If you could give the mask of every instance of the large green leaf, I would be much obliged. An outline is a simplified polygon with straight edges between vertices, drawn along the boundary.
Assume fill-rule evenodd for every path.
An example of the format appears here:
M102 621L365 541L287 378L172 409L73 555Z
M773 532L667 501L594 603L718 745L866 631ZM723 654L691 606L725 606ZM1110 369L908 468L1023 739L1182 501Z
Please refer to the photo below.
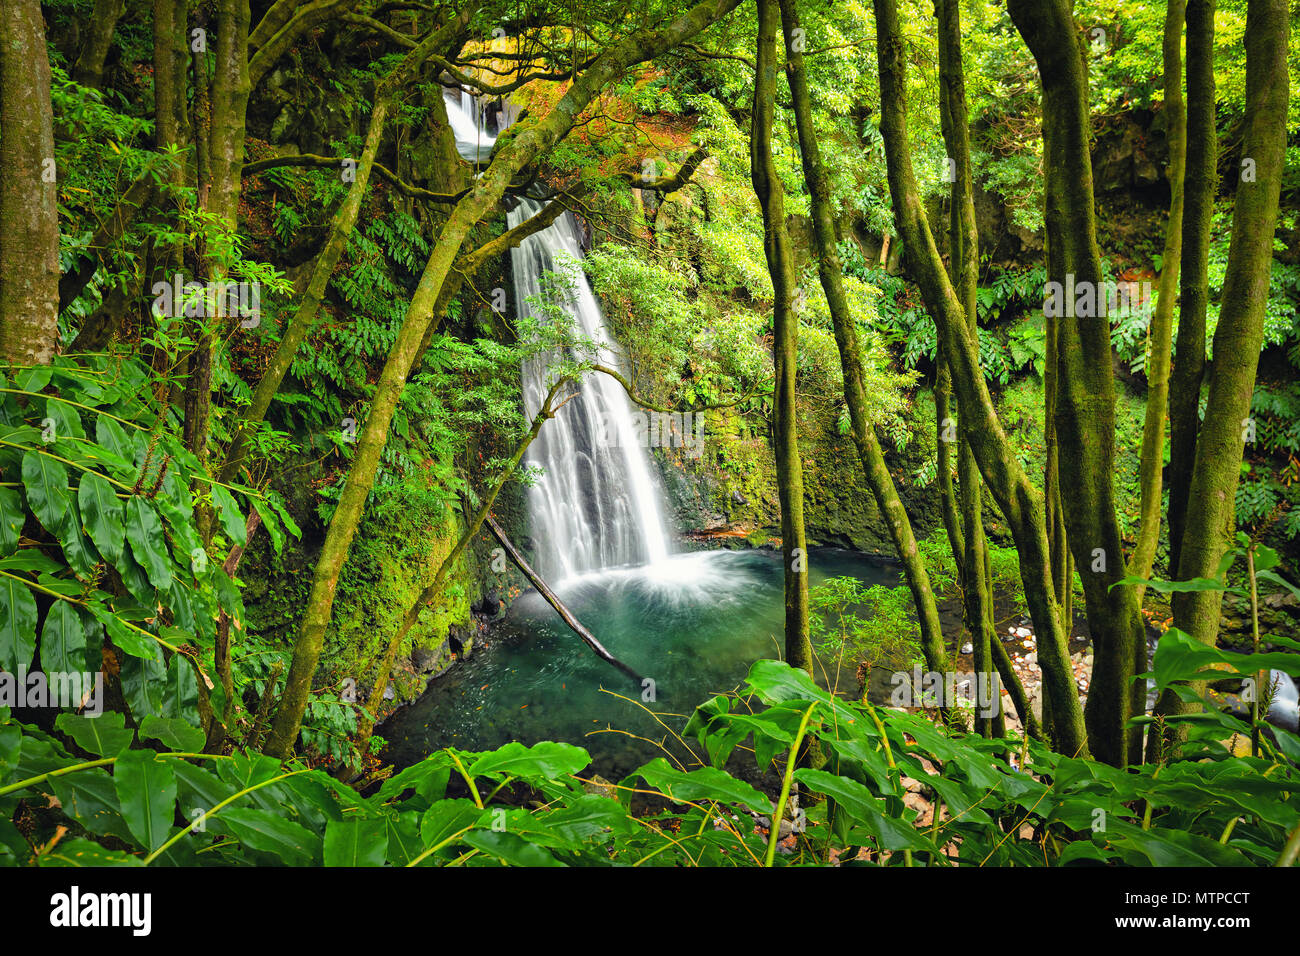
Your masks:
M120 755L115 763L113 777L121 812L135 838L149 851L155 850L168 838L175 809L177 787L173 771L167 760L160 759L151 750L129 750Z
M190 720L182 717L162 717L150 715L145 717L140 726L140 738L158 740L175 751L185 753L193 753L201 751L206 739L204 732Z
M384 817L366 819L332 820L327 824L324 837L324 866L380 866L384 864L388 848L388 822Z
M123 503L119 500L110 483L102 477L93 473L85 473L80 482L78 492L78 501L82 518L87 532L97 548L109 562L116 564L120 559L122 553L125 531Z
M420 825L420 834L426 848L432 847L450 838L460 831L475 824L484 812L471 801L459 798L439 801L431 806L422 817Z
M42 667L45 671L82 672L87 669L87 638L86 625L73 605L67 601L55 600L47 613L41 635L41 657Z
M112 777L104 769L94 768L49 779L49 783L60 803L64 813L70 816L92 833L114 836L128 843L134 842L118 808L118 798Z
M214 483L211 487L211 498L218 515L221 525L227 536L231 541L240 546L245 546L247 542L247 529L245 520L233 497L227 489Z
M134 731L125 727L125 717L121 712L107 711L96 717L81 716L70 713L60 713L54 722L57 728L72 737L82 749L98 756L110 757L119 754L130 745L134 737Z
M11 554L17 548L21 531L26 519L22 497L16 488L0 488L0 556Z
M29 508L48 532L58 537L67 523L71 499L68 490L68 475L66 467L61 463L38 451L28 451L22 458L22 475Z
M529 748L516 740L482 756L470 767L469 774L476 776L497 772L502 772L525 778L557 779L562 776L575 773L590 764L590 755L582 748L567 743L541 742Z
M30 589L21 581L6 574L0 576L0 670L15 674L31 664L35 653L38 608Z
M245 808L229 808L222 810L218 816L209 819L209 827L217 826L229 832L248 848L272 854L288 863L309 863L319 858L320 839L305 828L271 811Z
M741 804L759 813L771 813L771 801L752 786L731 776L724 771L710 767L684 772L671 767L665 758L660 757L643 766L631 776L641 776L646 783L660 791L676 802L693 802L704 800Z
M544 849L528 842L514 833L481 829L476 829L465 835L463 839L465 843L510 865L528 867L561 867L566 865Z
M170 588L172 581L172 565L168 552L162 523L153 507L137 495L127 500L126 513L126 536L134 556L144 568L153 586L161 590Z
M37 860L42 867L107 867L111 866L138 867L144 864L142 859L119 851L107 849L91 841L83 839L63 840L50 850L41 854Z

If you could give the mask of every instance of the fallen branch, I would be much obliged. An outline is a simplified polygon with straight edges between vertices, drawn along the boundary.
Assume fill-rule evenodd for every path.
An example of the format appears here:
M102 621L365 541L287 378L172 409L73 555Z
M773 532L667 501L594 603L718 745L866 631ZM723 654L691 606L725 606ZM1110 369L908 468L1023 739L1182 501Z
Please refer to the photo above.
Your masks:
M491 515L485 517L485 523L511 559L538 592L557 613L568 627L595 651L597 655L632 678L639 685L643 684L641 675L612 655L574 616L517 550Z

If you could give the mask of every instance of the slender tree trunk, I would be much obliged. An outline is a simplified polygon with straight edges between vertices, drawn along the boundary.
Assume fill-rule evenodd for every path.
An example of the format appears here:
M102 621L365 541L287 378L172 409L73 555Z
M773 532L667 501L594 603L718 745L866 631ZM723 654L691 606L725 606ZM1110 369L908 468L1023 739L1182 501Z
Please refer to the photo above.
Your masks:
M968 439L982 475L1009 524L1018 550L1026 598L1038 637L1043 680L1060 704L1053 709L1055 745L1064 753L1087 755L1087 741L1052 579L1041 494L1030 483L993 408L979 360L978 342L965 320L965 311L945 272L919 196L913 172L906 117L906 68L896 0L874 0L881 99L881 127L897 226L929 312L935 317L944 344L963 416L968 417Z
M1094 308L1069 309L1057 329L1057 393L1056 424L1061 477L1071 490L1061 498L1070 547L1082 575L1088 621L1094 647L1093 675L1085 713L1090 747L1097 758L1121 767L1127 763L1135 642L1145 639L1139 608L1132 586L1113 587L1127 575L1113 492L1115 401L1109 319L1103 293L1100 257L1095 234L1086 65L1069 0L1009 0L1008 11L1037 61L1041 80L1046 194L1046 226L1052 249L1048 278L1062 289L1092 289Z
M806 183L809 189L820 279L829 305L843 373L845 401L848 406L854 443L866 477L901 561L917 612L927 667L937 674L947 670L942 632L932 587L905 510L895 488L869 416L869 405L855 321L843 289L841 264L836 244L829 184L813 126L811 101L802 52L794 41L801 29L795 0L779 0L787 52L787 73L791 91ZM774 178L768 154L762 158L766 166L763 175ZM793 421L793 389L789 414Z
M1216 332L1205 415L1198 438L1177 579L1214 578L1231 539L1235 523L1235 500L1263 334L1263 325L1286 144L1286 122L1289 80L1287 65L1289 18L1286 0L1249 0L1246 30L1246 127L1242 150L1243 162L1234 205L1232 234ZM1205 644L1216 643L1223 591L1176 593L1173 603L1174 625ZM1166 692L1157 709L1164 714L1178 714L1200 710Z
M1171 190L1171 199L1163 252L1157 304L1150 325L1147 370L1147 403L1140 460L1141 503L1139 536L1130 562L1130 571L1134 576L1146 579L1151 576L1158 544L1161 519L1163 454L1165 445L1165 423L1169 394L1174 301L1177 293L1182 238L1183 188L1186 147L1186 120L1182 89L1182 57L1181 53L1185 0L1168 0L1163 45L1164 79L1164 107L1170 158L1167 172ZM1145 668L1145 645L1143 643L1138 662ZM1138 586L1135 592L1140 604L1146 588Z
M968 111L961 58L960 15L956 0L941 0L936 5L939 23L940 115L953 180L950 208L950 257L951 281L962 304L967 328L977 331L978 234L975 220L968 129ZM958 401L961 442L958 449L960 507L965 553L963 564L972 571L963 582L963 597L966 622L971 634L977 678L992 685L995 668L992 645L998 640L993 631L992 589L987 570L987 549L984 532L982 483L971 446L967 416L962 413ZM996 719L976 714L976 731L985 737L993 735Z
M1176 356L1172 369L1170 393L1170 442L1168 528L1170 578L1177 575L1200 424L1199 404L1205 368L1210 231L1218 185L1215 75L1214 70L1214 0L1186 0L1187 89L1186 144L1180 278L1180 303Z
M791 299L795 283L791 248L786 227L784 191L774 165L771 147L777 67L777 38L780 28L777 0L758 0L759 22L756 78L752 114L751 143L751 176L764 216L764 247L773 286L774 442L781 515L784 579L786 661L792 666L813 670L809 630L807 558L803 510L803 477L797 437L797 317L793 312Z
M740 0L704 0L659 29L638 31L611 47L575 80L553 110L537 122L526 121L511 128L518 131L498 148L492 162L477 180L475 188L458 202L435 242L392 349L379 378L351 468L313 575L313 583L280 703L265 752L287 757L296 741L330 617L339 576L376 475L383 446L405 382L419 354L427 331L436 318L434 310L449 272L469 231L496 206L513 177L538 155L561 138L592 99L633 64L655 56L698 33L737 6Z
M12 0L0 20L0 192L0 360L17 364L46 364L53 358L58 342L57 309L60 268L50 71L42 13L38 0Z

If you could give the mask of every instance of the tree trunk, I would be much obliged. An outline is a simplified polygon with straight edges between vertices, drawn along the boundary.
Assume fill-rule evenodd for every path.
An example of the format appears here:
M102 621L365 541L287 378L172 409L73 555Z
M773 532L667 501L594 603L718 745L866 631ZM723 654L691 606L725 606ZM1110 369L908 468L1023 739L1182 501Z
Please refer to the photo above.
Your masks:
M751 175L763 214L765 253L773 286L774 444L781 515L784 580L786 662L812 672L812 656L809 633L807 558L803 510L803 477L797 437L797 320L791 301L795 284L793 262L787 230L783 188L775 168L771 148L777 65L776 54L780 12L776 0L758 0L759 19L756 81L752 111L751 146Z
M0 360L16 364L48 364L53 357L58 343L57 308L60 270L50 72L42 13L38 0L12 0L0 21L0 168L4 169L0 184L0 326Z
M936 5L939 27L940 116L953 180L950 207L950 259L951 281L962 304L967 328L977 331L978 233L975 220L966 99L961 59L959 10L955 0L941 0ZM959 497L965 554L962 563L968 570L962 589L966 622L971 634L977 678L992 684L994 671L993 644L999 640L993 632L992 592L988 569L984 529L982 484L971 446L968 417L962 413L959 400L960 445L958 449ZM996 719L976 714L976 731L986 737L993 735Z
M1041 78L1046 202L1045 218L1050 248L1048 279L1062 288L1093 289L1095 306L1058 323L1055 362L1057 371L1056 424L1061 480L1070 486L1062 501L1069 545L1083 580L1086 612L1094 646L1094 667L1085 714L1090 747L1097 758L1121 767L1128 761L1135 642L1145 640L1140 612L1132 586L1112 587L1127 575L1113 492L1115 401L1109 319L1103 297L1101 264L1095 234L1086 66L1069 0L1009 0L1008 11L1036 60Z
M916 609L922 636L922 646L928 669L936 674L947 670L943 637L933 591L908 517L895 488L869 416L869 405L856 326L843 288L841 264L836 243L829 184L813 125L812 108L803 55L794 39L801 29L795 0L779 0L787 51L787 74L791 91L805 178L809 191L820 279L827 298L841 361L845 400L849 410L853 440L866 477L903 565ZM767 154L765 174L774 177Z
M594 97L633 64L655 56L689 38L734 9L740 0L704 0L659 29L638 31L606 50L574 81L554 109L540 120L515 124L515 134L498 146L493 161L477 180L474 189L458 202L435 242L392 349L379 378L351 468L313 575L313 583L281 700L266 748L268 754L287 757L296 742L332 609L338 579L375 478L389 426L428 329L437 317L434 311L447 276L469 231L495 207L514 176L538 155L560 139Z
M927 308L936 321L940 338L944 341L963 416L968 417L968 438L982 475L1009 524L1018 550L1025 593L1037 634L1044 683L1061 703L1053 709L1053 738L1058 749L1072 755L1087 755L1087 741L1052 579L1041 494L1030 484L995 413L979 361L978 342L965 321L965 310L948 280L922 206L913 173L906 117L906 71L896 0L874 0L881 99L881 124L896 222Z
M1288 89L1287 51L1289 20L1286 0L1249 0L1246 30L1246 127L1242 150L1243 166L1234 204L1232 234L1216 332L1205 415L1197 441L1188 508L1177 579L1216 576L1235 527L1235 501L1259 356L1263 343L1263 325L1286 144ZM1205 644L1216 643L1223 591L1176 593L1173 602L1174 625ZM1165 693L1159 709L1168 715L1200 709Z
M1176 357L1171 374L1170 403L1170 442L1168 528L1170 578L1177 576L1200 422L1199 403L1205 368L1210 232L1218 185L1216 109L1214 66L1214 0L1186 0L1187 89L1186 144L1180 278L1180 303Z

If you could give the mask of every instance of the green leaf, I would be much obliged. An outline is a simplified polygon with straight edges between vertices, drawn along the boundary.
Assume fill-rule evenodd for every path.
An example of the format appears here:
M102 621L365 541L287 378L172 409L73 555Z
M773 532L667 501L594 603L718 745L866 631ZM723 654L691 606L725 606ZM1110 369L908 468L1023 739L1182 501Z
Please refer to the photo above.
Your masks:
M384 817L366 819L330 820L326 826L324 840L324 866L383 866L388 848L388 822Z
M483 812L471 801L464 798L438 801L426 811L420 822L420 834L426 848L432 847L446 840L459 831L475 824Z
M151 715L145 717L141 723L139 732L142 739L156 739L175 751L183 753L196 753L202 751L206 738L204 732L190 720L182 717L160 717Z
M0 605L3 609L0 619L0 669L14 674L30 665L35 655L38 608L30 589L22 581L7 575L0 575Z
M240 808L227 808L209 820L209 826L217 826L228 831L248 848L269 853L288 862L308 863L317 858L320 846L320 839L304 827L270 811Z
M109 562L116 564L121 558L125 532L123 503L119 500L110 483L97 474L87 472L81 479L78 491L78 502L86 530L94 544Z
M172 581L172 565L168 553L162 523L154 509L140 497L134 496L128 500L126 508L126 536L134 556L144 568L153 586L161 590L170 588Z
M161 670L161 653L160 646L154 638L147 633L131 626L114 611L97 604L92 604L88 607L96 619L105 626L107 633L113 644L130 656L158 664Z
M150 851L156 850L169 836L176 803L176 781L171 766L150 750L128 750L119 756L114 766L113 780L118 796L121 812L131 832L144 848Z
M21 496L17 490L12 488L0 488L0 556L11 554L17 548L21 531L26 519L26 514Z
M771 801L748 783L735 779L724 771L710 767L684 772L671 767L665 758L660 757L643 766L629 778L639 776L649 785L659 790L675 802L693 802L704 800L741 804L759 813L771 814Z
M507 744L495 751L483 755L468 769L471 776L477 776L497 772L504 772L515 776L529 778L555 779L578 772L590 763L590 756L584 749L567 743L541 742L530 748L516 741Z
M141 858L114 850L109 850L91 841L83 839L72 839L59 842L52 850L39 854L38 864L43 867L75 867L142 866L143 862Z
M42 629L41 642L41 656L42 668L47 672L84 672L87 667L87 637L85 623L71 603L56 599L48 612Z
M270 538L274 551L277 556L281 554L285 538L284 532L279 523L274 512L268 506L266 502L258 498L250 496L249 500L261 518Z
M54 724L57 728L72 737L81 748L95 755L105 757L115 756L130 746L135 732L126 728L124 715L119 712L107 711L96 717L91 717L65 713L59 714Z
M528 867L562 867L566 865L544 849L528 842L519 836L509 832L478 829L468 833L462 838L465 843L510 865Z
M222 526L227 536L231 541L240 546L247 546L247 528L244 517L240 511L233 497L227 489L214 483L211 487L211 496L212 502L217 511Z
M29 547L18 551L0 560L0 569L9 570L32 571L47 573L54 573L64 570L64 565L49 557L37 548ZM77 585L75 593L80 593L81 588Z
M43 527L58 538L67 522L71 500L68 491L68 473L64 465L39 452L29 450L22 458L22 475L29 507Z
M118 809L118 798L112 777L103 769L94 768L49 779L49 783L60 803L64 813L70 816L92 833L115 836L129 844L134 840Z

